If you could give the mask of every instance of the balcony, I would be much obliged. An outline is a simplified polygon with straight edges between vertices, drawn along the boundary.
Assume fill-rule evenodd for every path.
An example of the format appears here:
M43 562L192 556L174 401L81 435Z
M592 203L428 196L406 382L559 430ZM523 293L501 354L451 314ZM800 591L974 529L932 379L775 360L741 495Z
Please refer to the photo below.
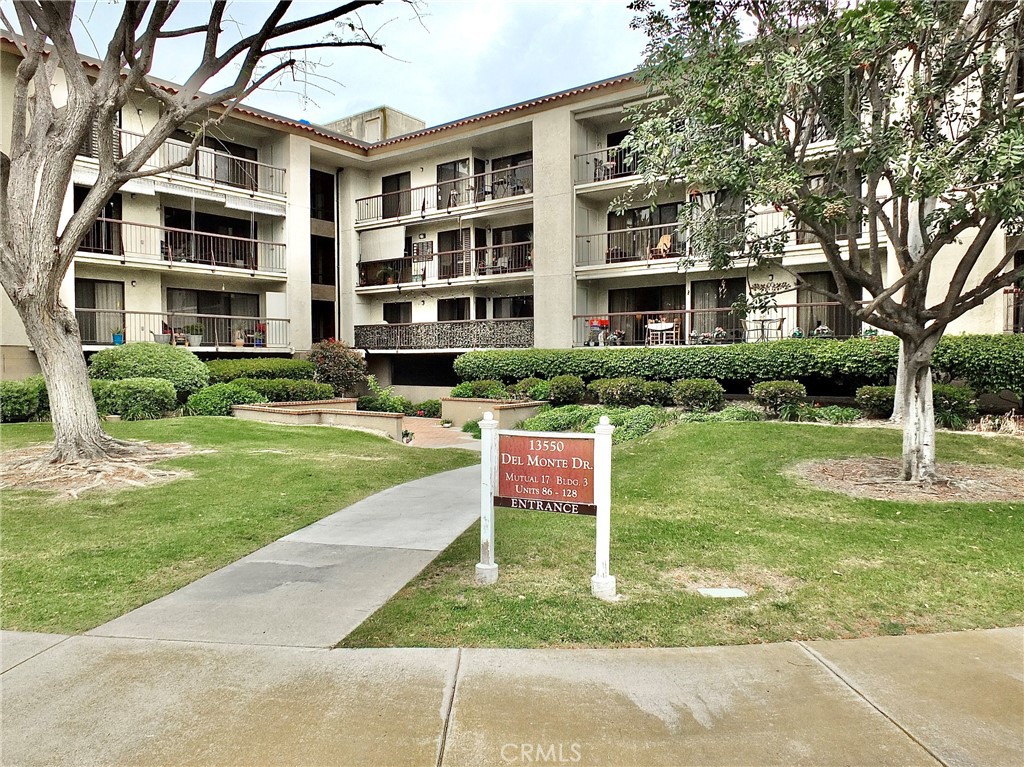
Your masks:
M574 180L576 184L581 184L615 180L636 175L637 163L635 157L626 153L621 147L614 146L585 153L574 155Z
M149 225L104 218L97 220L79 246L79 254L96 254L117 258L123 263L126 258L163 261L171 265L178 263L284 274L287 269L285 244L174 228Z
M417 256L358 263L358 287L386 285L425 285L465 277L480 277L524 273L532 271L533 245L527 242L434 253L427 256Z
M624 264L632 262L648 263L654 261L666 263L666 259L678 259L685 255L686 243L677 223L608 231L577 236L576 266L590 266L608 264Z
M510 199L533 193L533 164L529 163L473 176L362 198L356 200L356 224L363 224L414 215L424 217L429 214L441 212L447 213L469 206L476 206L487 202Z
M282 196L286 195L285 180L285 169L210 148L201 147L196 150L193 163L169 172L175 176L186 177L253 192ZM187 157L189 145L179 141L167 140L143 166L143 170L166 166L183 160ZM115 136L114 152L119 157L130 152L144 139L144 135L118 129ZM80 156L98 158L98 143L95 136L90 136L83 144L79 151Z
M1024 288L1012 288L1003 290L1005 302L1005 331L1009 333L1024 333Z
M460 350L490 348L532 348L534 322L532 318L474 320L400 324L356 325L354 346L369 350L434 350L445 349Z
M141 312L118 310L77 308L75 312L84 347L113 346L113 332L121 328L125 329L124 343L145 341L189 345L198 350L221 351L290 351L290 319L169 312Z
M794 337L798 327L803 337L847 338L860 335L862 324L838 302L811 302L785 305L740 319L730 307L682 310L668 309L651 311L574 315L574 346L710 345L775 340Z

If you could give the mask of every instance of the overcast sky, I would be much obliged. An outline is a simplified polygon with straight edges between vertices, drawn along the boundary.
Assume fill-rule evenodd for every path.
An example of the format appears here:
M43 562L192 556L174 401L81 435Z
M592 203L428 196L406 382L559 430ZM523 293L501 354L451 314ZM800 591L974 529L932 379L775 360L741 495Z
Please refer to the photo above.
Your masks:
M248 103L291 118L325 122L385 103L434 125L634 70L642 56L644 36L628 28L632 15L625 0L431 0L422 4L420 20L408 7L395 1L363 11L362 22L386 47L386 55L359 48L310 51L307 59L324 61L307 85L287 75L275 91L255 94ZM83 53L94 55L103 50L121 10L116 0L79 0L75 36ZM201 45L201 35L182 41L168 41L167 50L158 57L153 74L177 82L189 74L190 55ZM229 6L230 32L248 31L265 16L269 3L261 0L237 0ZM209 10L209 0L186 0L173 18L175 28L198 23ZM297 2L295 12L307 16L330 4L316 0ZM321 39L323 30L311 38Z

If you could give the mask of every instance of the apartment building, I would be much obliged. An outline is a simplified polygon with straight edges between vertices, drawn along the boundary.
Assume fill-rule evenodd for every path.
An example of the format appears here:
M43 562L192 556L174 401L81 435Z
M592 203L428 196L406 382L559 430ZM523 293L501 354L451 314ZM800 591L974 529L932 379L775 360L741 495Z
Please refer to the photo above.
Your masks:
M684 203L729 211L738 203L712 191L669 187L651 204L611 208L638 179L628 157L617 148L629 130L624 108L646 95L627 75L555 93L432 128L388 106L319 127L249 108L236 110L199 151L191 166L125 185L83 243L65 285L64 299L76 308L86 353L117 343L114 331L124 328L123 340L186 343L202 356L300 354L321 338L340 337L365 350L372 372L412 396L428 396L452 385L452 359L469 349L751 342L801 334L858 335L863 328L839 306L794 286L793 271L809 284L827 289L835 285L817 244L793 236L779 265L715 271L702 264L678 218ZM997 295L953 325L949 332L1024 332L1021 290ZM0 301L3 377L33 373L34 356L6 294ZM126 152L156 117L142 100L123 109L119 139ZM65 203L68 216L97 172L90 141L80 153ZM729 310L737 295L772 293L777 308L741 319ZM18 57L14 45L0 39L0 79L9 84ZM768 232L783 224L782 213L764 209L751 222ZM163 146L153 165L180 157L189 135ZM1005 253L1006 239L992 240L982 260L993 264ZM1 125L0 146L8 146L11 125Z

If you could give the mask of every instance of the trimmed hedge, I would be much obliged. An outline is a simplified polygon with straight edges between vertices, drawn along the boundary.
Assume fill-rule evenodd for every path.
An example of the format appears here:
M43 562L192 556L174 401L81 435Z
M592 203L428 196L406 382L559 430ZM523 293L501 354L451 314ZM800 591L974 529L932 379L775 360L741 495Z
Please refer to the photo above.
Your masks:
M0 421L5 423L29 421L36 416L40 408L39 386L33 378L16 381L0 381Z
M578 405L583 399L587 392L587 388L580 376L566 375L553 377L548 385L548 398L552 405Z
M243 384L235 381L228 383L217 383L190 396L185 406L185 412L190 415L203 416L231 416L231 405L246 404L261 404L267 402L267 398Z
M530 377L522 380L508 387L508 393L512 396L534 401L541 400L547 400L550 396L550 382L534 377ZM582 387L582 380L580 384Z
M509 395L508 391L503 383L497 380L474 380L461 383L454 387L450 393L450 397L456 398L506 399Z
M803 402L806 397L806 388L797 381L764 381L752 386L750 392L755 403L763 407L768 413L778 415L784 408L798 405Z
M689 410L719 411L724 407L724 397L725 391L719 382L713 379L688 379L676 381L672 385L672 393L675 404Z
M893 414L895 395L895 386L864 386L857 389L855 396L855 401L858 407L869 417L888 418Z
M228 359L212 360L206 363L210 376L210 383L224 383L241 378L252 379L271 379L314 380L315 366L310 362L302 360L271 358L253 358L251 359Z
M209 370L198 357L186 348L165 344L138 342L105 349L94 353L89 361L89 376L96 379L119 380L130 378L157 378L170 381L178 393L185 395L199 391L209 383Z
M334 388L329 384L306 380L296 380L284 378L268 379L236 378L233 383L241 384L266 397L269 402L293 402L332 399L335 395Z
M598 423L601 417L607 415L610 421L616 428L613 434L613 442L619 443L637 438L648 433L657 427L673 420L672 413L662 408L644 405L634 408L616 408L573 405L542 410L538 415L522 422L517 428L539 431L571 431L590 432Z
M963 429L966 424L977 416L976 395L975 391L968 387L955 386L943 384L933 384L933 402L936 424L949 429ZM858 389L856 393L856 401L859 408L871 417L889 418L894 410L895 386L866 386Z
M897 373L899 339L887 335L844 340L820 339L786 339L764 343L654 348L583 348L566 350L536 349L472 351L457 357L453 370L464 380L489 378L510 382L529 377L548 378L565 374L577 375L586 380L632 376L665 381L695 378L748 381L821 378L859 382L885 383ZM977 391L996 391L1006 388L1024 397L1024 334L950 336L942 339L933 357L935 372L950 379L963 379Z
M116 380L109 383L108 387L101 387L102 409L97 405L101 412L120 415L124 420L150 420L162 418L164 413L175 409L177 405L177 395L174 387L170 381L160 378L137 377Z

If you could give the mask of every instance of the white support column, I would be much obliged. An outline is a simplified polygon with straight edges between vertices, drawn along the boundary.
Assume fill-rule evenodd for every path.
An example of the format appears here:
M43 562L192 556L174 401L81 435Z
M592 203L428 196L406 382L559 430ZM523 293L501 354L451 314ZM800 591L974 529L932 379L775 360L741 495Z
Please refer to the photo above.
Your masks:
M616 599L616 578L610 574L610 493L612 436L615 427L611 425L607 416L602 416L599 425L595 427L594 464L594 499L597 510L596 521L596 571L591 580L592 595L608 601Z
M481 585L487 585L495 583L498 577L498 566L494 560L494 510L493 499L497 474L497 434L498 422L492 418L492 412L486 412L479 424L481 431L481 547L480 561L476 566L476 582Z

